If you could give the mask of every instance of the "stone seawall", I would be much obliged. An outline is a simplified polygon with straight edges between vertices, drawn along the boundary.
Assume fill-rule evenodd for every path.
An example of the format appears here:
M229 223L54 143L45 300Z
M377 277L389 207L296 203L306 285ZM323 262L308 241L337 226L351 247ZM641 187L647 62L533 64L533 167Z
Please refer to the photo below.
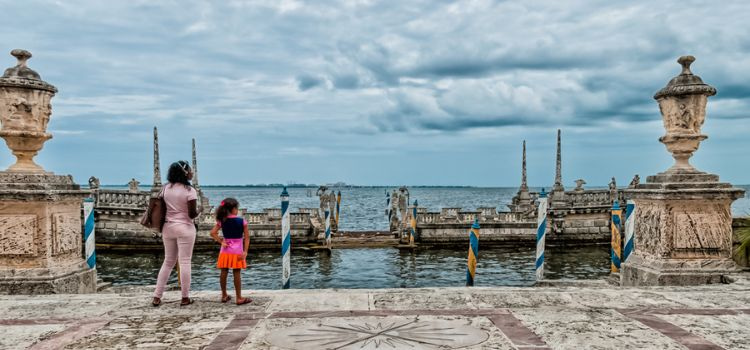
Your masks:
M750 230L750 217L745 217L743 218L733 218L732 224L733 232L733 252L737 252L736 251L740 244L739 237L739 232L743 229ZM739 265L745 267L750 267L750 247L746 249L743 259L740 259L735 253L735 262Z

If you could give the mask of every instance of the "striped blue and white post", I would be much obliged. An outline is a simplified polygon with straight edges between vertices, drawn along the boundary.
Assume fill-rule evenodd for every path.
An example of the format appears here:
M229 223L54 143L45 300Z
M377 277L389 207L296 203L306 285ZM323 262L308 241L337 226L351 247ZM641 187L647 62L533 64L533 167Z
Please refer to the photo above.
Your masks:
M95 237L95 230L94 207L94 198L86 198L83 202L84 230L85 254L87 266L91 269L96 269Z
M325 224L325 244L329 251L331 250L331 217L330 212L327 208L324 212Z
M631 200L627 201L625 216L625 221L624 236L625 234L624 247L622 257L622 261L623 263L628 259L629 255L633 252L634 248L634 239L635 217L634 213L636 209L635 203Z
M281 198L281 238L282 236L281 244L282 266L282 289L290 289L290 257L291 239L290 224L289 201L289 195L285 186L280 196Z
M339 232L339 225L340 209L341 197L341 193L342 192L338 191L337 196L336 208L336 212L335 219L337 232Z
M387 189L386 191L386 207L385 212L389 222L390 224L391 214L390 200L391 201L390 193L387 192Z
M477 217L474 222L471 228L469 237L470 239L470 244L468 254L467 270L466 279L466 286L472 286L474 285L476 269L478 258L479 230L480 230L479 221Z
M417 225L417 213L418 201L416 200L415 199L414 203L412 215L411 219L411 223L409 239L409 244L410 246L414 246L415 242L416 231Z
M539 196L539 202L537 215L538 219L536 239L537 239L536 249L535 270L536 280L539 281L543 280L544 276L545 244L546 232L547 218L548 198L543 188Z
M619 273L621 265L621 250L622 246L621 227L621 217L622 211L619 205L619 201L615 200L611 212L611 273Z

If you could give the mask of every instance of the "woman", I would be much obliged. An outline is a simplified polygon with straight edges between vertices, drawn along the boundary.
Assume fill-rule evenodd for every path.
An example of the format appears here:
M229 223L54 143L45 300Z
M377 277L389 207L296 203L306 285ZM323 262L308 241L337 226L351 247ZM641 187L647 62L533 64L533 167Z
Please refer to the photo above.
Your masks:
M159 306L168 279L177 261L179 260L181 289L182 295L181 306L188 305L194 302L189 296L189 292L191 280L191 259L196 236L196 228L192 220L198 216L197 203L197 192L189 182L193 176L192 170L186 161L178 161L170 165L167 177L169 183L164 186L161 194L166 204L166 219L162 231L162 236L165 252L164 261L158 275L156 288L152 302L153 306Z

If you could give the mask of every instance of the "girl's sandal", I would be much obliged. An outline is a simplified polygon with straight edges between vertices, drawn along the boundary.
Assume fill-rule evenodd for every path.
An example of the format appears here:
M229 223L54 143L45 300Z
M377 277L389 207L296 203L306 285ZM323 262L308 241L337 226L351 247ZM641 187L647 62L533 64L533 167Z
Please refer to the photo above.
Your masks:
M227 295L227 296L221 298L221 303L226 303L232 299L231 296Z
M236 305L241 305L248 304L252 302L252 299L248 298L240 298L242 299L237 299Z
M157 307L159 307L161 304L161 299L157 297L154 297L152 301L152 306Z
M186 306L194 303L194 299L190 298L182 298L180 305L181 306Z

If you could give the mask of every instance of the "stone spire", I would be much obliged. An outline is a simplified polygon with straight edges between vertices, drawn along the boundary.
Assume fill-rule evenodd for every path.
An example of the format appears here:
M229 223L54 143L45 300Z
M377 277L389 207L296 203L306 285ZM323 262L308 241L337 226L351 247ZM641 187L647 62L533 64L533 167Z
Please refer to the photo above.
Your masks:
M524 139L523 143L522 152L522 175L520 191L528 191L527 178L526 156L526 142Z
M158 133L156 125L154 128L153 145L153 150L154 154L153 155L154 162L153 169L153 176L154 174L152 190L160 190L161 186L162 186L160 170L159 152L158 139Z
M553 189L554 192L560 191L564 191L564 187L562 183L561 166L561 131L559 128L557 134L556 158L556 171L554 184Z
M193 137L192 142L192 160L193 176L192 183L195 188L198 189L200 188L198 177L197 159L196 154L196 147L195 140Z

